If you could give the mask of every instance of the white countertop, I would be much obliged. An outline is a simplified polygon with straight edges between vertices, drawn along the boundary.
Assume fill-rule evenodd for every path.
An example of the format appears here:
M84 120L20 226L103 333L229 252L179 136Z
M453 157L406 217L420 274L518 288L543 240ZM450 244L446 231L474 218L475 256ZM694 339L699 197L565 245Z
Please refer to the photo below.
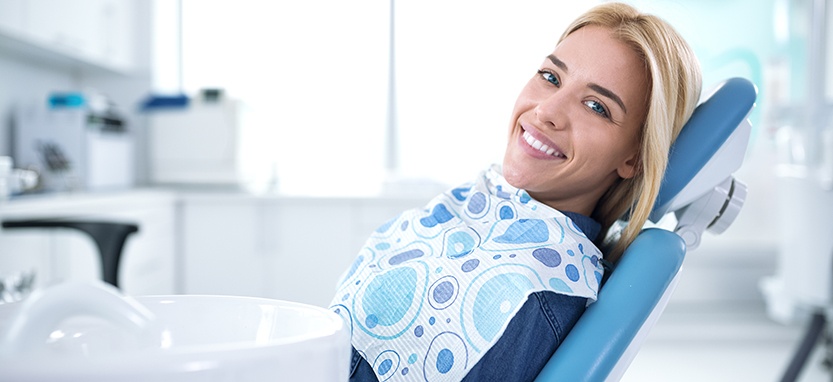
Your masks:
M290 195L274 193L253 193L240 190L227 189L174 188L140 188L117 191L50 193L21 195L0 203L0 214L5 218L32 218L74 215L78 214L93 215L112 208L123 208L127 206L132 208L185 201L198 203L215 202L308 201L347 202L376 201L381 203L394 202L413 201L416 206L424 204L435 195L404 194L331 196L317 195Z

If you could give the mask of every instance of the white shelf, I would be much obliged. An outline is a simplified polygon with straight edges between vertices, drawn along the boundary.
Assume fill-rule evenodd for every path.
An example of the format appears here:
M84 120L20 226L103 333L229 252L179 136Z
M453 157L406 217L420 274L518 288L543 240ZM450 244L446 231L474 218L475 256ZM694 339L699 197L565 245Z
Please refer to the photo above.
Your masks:
M70 47L63 46L56 44L48 44L25 37L0 28L0 52L16 59L33 62L52 67L79 71L89 73L113 74L126 76L131 74L132 68L125 66L93 59L75 51Z

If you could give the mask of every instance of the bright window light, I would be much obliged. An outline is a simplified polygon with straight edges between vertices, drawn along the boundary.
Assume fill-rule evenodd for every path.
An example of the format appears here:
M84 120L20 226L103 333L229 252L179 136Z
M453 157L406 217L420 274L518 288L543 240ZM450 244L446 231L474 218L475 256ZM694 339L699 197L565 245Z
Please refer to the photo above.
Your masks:
M386 171L390 49L390 2L330 0L279 2L247 0L182 0L182 88L191 95L204 88L223 88L228 96L243 101L247 111L244 128L252 132L247 142L250 161L277 175L280 191L292 194L348 195L377 193L386 181L423 179L450 185L471 180L478 172L501 160L514 98L553 47L568 22L598 1L571 2L540 0L501 2L424 0L395 2L395 92L395 173ZM169 66L155 70L174 70Z

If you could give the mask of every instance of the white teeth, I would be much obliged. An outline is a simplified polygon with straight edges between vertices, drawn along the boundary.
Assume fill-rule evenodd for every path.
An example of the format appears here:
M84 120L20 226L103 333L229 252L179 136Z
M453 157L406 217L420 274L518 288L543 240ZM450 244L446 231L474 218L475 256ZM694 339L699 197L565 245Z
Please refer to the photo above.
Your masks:
M524 140L532 147L538 150L547 154L547 155L551 155L557 157L564 157L564 155L554 149L532 137L532 135L525 131L523 135Z

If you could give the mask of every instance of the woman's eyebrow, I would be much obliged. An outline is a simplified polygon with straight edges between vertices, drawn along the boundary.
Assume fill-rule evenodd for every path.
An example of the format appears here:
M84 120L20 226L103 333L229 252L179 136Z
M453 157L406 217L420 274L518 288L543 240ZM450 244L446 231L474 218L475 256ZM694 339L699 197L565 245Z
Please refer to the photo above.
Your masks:
M551 54L546 57L552 62L552 63L561 69L566 72L569 72L567 65L552 54Z
M628 112L621 98L612 91L600 85L592 83L587 86L591 89L612 100L618 104L622 108L624 112ZM557 58L554 54L547 55L547 57L554 65L566 72L569 72L568 66L564 62Z
M595 83L591 83L587 86L591 89L601 94L601 95L610 99L617 103L623 110L626 114L628 112L623 102L620 97L610 90Z

